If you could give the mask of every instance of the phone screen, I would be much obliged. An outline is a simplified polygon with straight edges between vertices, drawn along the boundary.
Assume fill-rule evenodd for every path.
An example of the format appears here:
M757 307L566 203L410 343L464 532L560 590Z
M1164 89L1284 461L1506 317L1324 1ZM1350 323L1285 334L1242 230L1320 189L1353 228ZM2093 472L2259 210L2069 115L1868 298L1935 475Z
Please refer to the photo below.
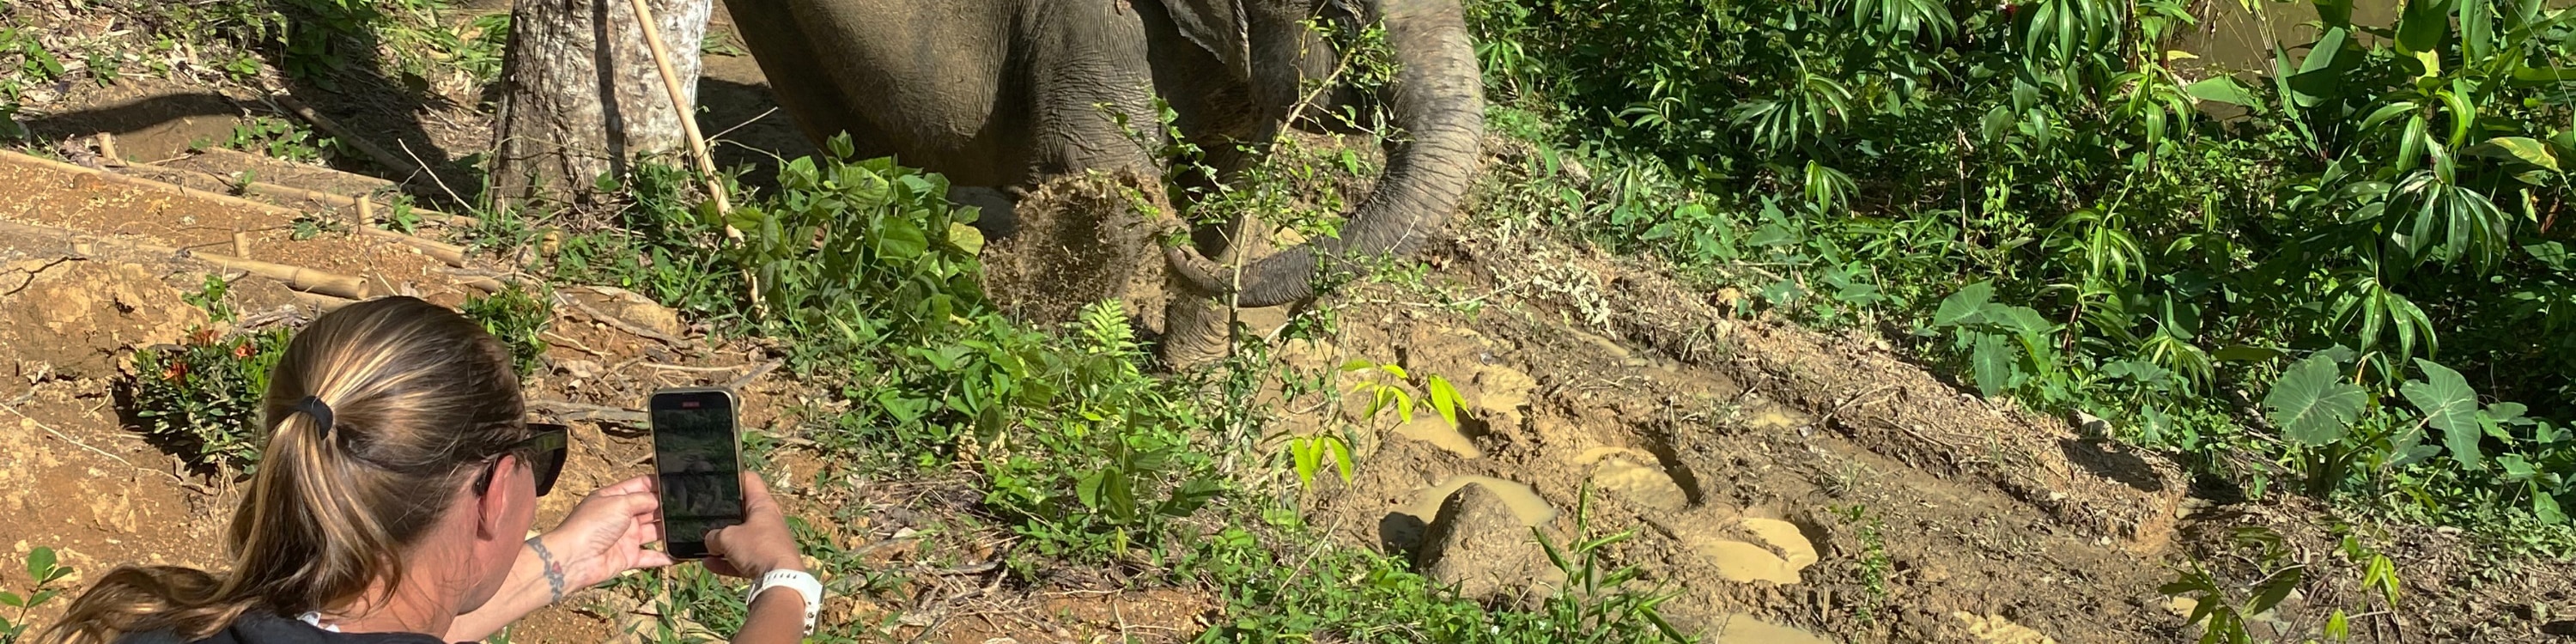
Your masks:
M656 392L649 404L652 425L666 550L675 558L702 558L707 555L702 536L711 530L741 523L745 514L738 459L734 409L730 395L720 391Z

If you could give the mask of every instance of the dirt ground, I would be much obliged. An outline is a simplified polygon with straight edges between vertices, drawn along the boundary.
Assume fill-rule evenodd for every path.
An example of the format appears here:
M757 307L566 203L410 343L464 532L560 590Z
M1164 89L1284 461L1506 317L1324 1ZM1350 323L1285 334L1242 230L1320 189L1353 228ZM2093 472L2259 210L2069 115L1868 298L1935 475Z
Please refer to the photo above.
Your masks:
M2576 568L2564 562L2479 558L2456 531L2366 524L2344 528L2315 503L2276 495L2258 501L2186 475L2164 455L2137 451L2077 426L1981 399L1905 360L1901 349L1870 333L1825 335L1743 314L1728 294L1691 290L1654 265L1600 254L1558 237L1481 224L1473 206L1451 225L1457 237L1426 250L1430 287L1366 284L1333 298L1339 335L1280 348L1283 366L1322 372L1359 357L1447 378L1469 405L1458 429L1428 415L1408 424L1363 418L1357 473L1347 484L1328 476L1304 492L1313 519L1350 545L1410 556L1503 604L1557 583L1518 539L1475 539L1534 528L1563 540L1634 530L1610 555L1642 567L1674 623L1728 643L1872 642L2105 643L2191 641L2190 604L2157 590L2199 561L2241 590L2268 572L2232 540L2242 527L2278 533L2310 580L2277 610L2251 618L2256 634L2304 640L2337 608L2351 612L2354 640L2377 642L2571 642ZM212 271L234 281L233 301L253 324L288 324L342 301L208 262L209 254L355 277L374 294L407 293L454 305L511 272L473 261L459 266L402 239L335 232L295 240L294 215L347 216L300 201L232 199L218 179L251 167L266 181L349 195L396 189L435 195L439 178L383 171L378 180L227 153L189 153L190 142L221 138L257 102L237 91L139 79L64 97L29 120L53 138L113 132L127 165L105 171L193 187L153 187L47 163L0 159L0 401L0 541L18 554L51 545L85 578L121 563L220 564L219 528L236 500L235 480L193 472L138 436L118 402L132 352L214 325L183 299ZM1013 588L992 565L1011 539L954 519L976 511L971 479L870 481L790 446L775 461L793 510L904 582L891 591L833 598L827 621L866 624L894 640L959 642L1187 639L1220 615L1205 588L1129 588L1106 580ZM649 445L633 416L653 387L735 384L745 393L748 427L774 427L808 395L770 370L762 348L724 343L658 309L608 293L565 291L583 305L558 307L546 368L529 385L541 413L575 421L577 447L561 489L580 490L641 473ZM470 101L411 106L317 90L298 95L318 110L422 154L433 175L488 145ZM748 58L710 57L704 95L728 165L809 152ZM521 625L519 641L600 641L636 624L649 599L590 591ZM2405 596L2393 611L2364 598L2361 566L2339 554L2346 533L2394 560ZM1325 427L1337 412L1319 399L1292 399L1283 427ZM1276 327L1287 311L1246 311L1255 329ZM568 510L575 497L548 498L541 524ZM0 566L0 589L25 584L15 566Z

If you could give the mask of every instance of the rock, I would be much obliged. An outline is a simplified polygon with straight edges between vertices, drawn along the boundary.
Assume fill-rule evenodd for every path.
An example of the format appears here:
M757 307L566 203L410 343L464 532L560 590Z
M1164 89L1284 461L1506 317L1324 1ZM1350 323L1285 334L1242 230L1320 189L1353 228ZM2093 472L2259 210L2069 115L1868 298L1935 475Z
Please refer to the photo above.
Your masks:
M2165 605L2165 610L2175 616L2187 619L2197 611L2199 602L2196 598L2176 596L2169 598Z
M2082 436L2089 438L2106 438L2112 436L2112 427L2108 420L2080 410L2073 413L2073 424L2079 431Z
M653 330L671 337L680 337L686 330L675 312L640 294L618 288L605 286L577 286L564 288L564 292L600 312L636 326Z
M1292 321L1293 305L1241 309L1236 313L1238 322L1242 323L1252 334L1266 337L1276 333Z
M1461 486L1442 503L1437 518L1430 522L1422 544L1415 552L1416 568L1438 582L1458 587L1462 597L1481 601L1500 598L1529 601L1544 597L1564 581L1564 573L1551 565L1527 526L1502 497L1479 483Z
M600 374L603 370L602 365L597 362L586 360L573 359L569 360L556 361L555 365L560 372L577 381L588 380Z

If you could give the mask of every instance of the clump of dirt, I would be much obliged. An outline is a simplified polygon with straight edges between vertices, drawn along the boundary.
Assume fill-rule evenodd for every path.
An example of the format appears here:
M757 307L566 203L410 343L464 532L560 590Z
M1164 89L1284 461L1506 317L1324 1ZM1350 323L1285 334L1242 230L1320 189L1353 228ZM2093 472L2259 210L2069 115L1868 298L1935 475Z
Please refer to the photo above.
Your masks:
M1455 478L1450 482L1423 492L1423 499L1433 501L1426 507L1418 503L1397 513L1428 524L1412 546L1415 562L1424 574L1445 585L1455 586L1462 597L1480 600L1543 597L1565 583L1565 573L1548 565L1544 551L1530 537L1531 528L1550 528L1557 513L1524 486L1507 481L1473 476Z
M1144 275L1159 280L1160 270L1143 270L1149 262L1159 268L1160 254L1152 252L1154 227L1148 216L1163 216L1148 195L1160 194L1151 179L1130 171L1061 176L1043 183L1020 199L1012 212L1013 230L1006 236L988 241L983 253L986 290L1007 315L1044 325L1073 321L1082 306L1108 299L1127 298Z
M22 259L0 268L0 275L24 275L13 294L0 299L0 345L15 348L17 361L40 363L54 375L71 378L107 378L116 374L126 352L132 347L173 343L208 321L205 312L180 300L176 291L140 266L129 264L109 264L61 258L43 259Z

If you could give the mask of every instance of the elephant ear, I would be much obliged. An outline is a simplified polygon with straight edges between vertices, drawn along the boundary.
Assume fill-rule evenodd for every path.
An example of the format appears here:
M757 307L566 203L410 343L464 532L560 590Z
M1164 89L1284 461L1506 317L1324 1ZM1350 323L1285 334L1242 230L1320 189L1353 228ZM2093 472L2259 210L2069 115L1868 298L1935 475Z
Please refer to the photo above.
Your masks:
M1250 79L1250 51L1245 16L1239 0L1163 0L1178 31L1186 38L1214 55L1224 67L1239 78Z

